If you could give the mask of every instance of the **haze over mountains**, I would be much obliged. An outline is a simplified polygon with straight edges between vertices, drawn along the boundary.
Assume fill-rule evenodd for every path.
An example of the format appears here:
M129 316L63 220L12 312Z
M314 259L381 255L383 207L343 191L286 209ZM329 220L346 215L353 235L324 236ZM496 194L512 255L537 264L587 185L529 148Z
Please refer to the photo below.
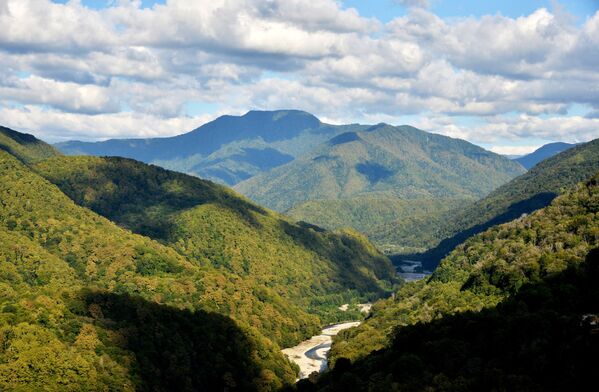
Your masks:
M289 210L292 217L332 229L352 227L365 233L387 252L423 250L416 240L407 245L402 239L412 231L407 227L422 218L425 210L427 217L440 219L443 213L468 201L477 199L524 171L518 163L461 140L425 132L409 126L396 127L385 124L370 126L354 124L336 126L325 124L309 113L295 110L280 111L251 111L242 116L223 116L189 133L170 138L117 140L93 143L77 142L60 143L56 146L67 154L112 155L129 157L227 184L261 204L282 212ZM346 212L326 220L322 210L341 200ZM396 213L384 213L390 205L401 206ZM400 219L404 224L404 230L391 230ZM372 211L374 216L366 221L361 211Z
M56 145L64 154L73 155L121 156L159 165L163 167L195 175L229 185L233 185L254 175L289 162L319 144L340 133L367 128L359 125L336 126L323 123L311 114L296 110L279 110L277 111L251 111L242 116L222 116L188 133L168 138L138 139L114 139L102 142L64 142Z
M516 158L515 161L519 162L521 165L527 169L530 169L540 162L552 156L575 146L576 144L565 143L561 142L557 142L544 145L539 148L533 152L524 156Z

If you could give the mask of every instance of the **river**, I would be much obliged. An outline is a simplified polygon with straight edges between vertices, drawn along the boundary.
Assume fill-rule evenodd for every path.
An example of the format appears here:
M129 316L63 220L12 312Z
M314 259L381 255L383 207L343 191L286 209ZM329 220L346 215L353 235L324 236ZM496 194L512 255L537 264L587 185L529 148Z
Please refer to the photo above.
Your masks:
M283 349L282 351L289 359L300 367L299 379L307 378L313 371L320 372L327 370L327 355L331 348L332 341L332 337L336 335L342 330L357 326L362 323L359 321L349 322L332 325L324 328L320 335L316 335L300 343L294 347Z

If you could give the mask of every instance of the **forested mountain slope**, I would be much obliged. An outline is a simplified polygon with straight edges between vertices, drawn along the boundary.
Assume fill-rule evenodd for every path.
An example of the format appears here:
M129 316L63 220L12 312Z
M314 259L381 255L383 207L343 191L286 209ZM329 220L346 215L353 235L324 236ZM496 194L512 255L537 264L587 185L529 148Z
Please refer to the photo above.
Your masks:
M417 388L428 387L439 388L446 383L455 389L461 382L466 389L474 389L485 375L485 363L496 360L498 385L512 381L536 387L550 386L555 378L540 379L540 375L559 364L566 365L579 348L585 356L577 359L571 364L576 369L565 368L556 373L565 378L550 389L570 383L578 385L575 376L580 374L592 350L576 341L580 335L590 344L587 327L581 322L583 314L599 314L597 258L587 254L599 245L599 174L590 180L580 184L548 206L530 215L490 229L473 237L457 248L442 262L429 280L406 284L393 298L374 304L372 317L357 328L342 332L335 340L332 352L333 362L346 357L356 362L356 368L348 371L355 376L356 390L367 390L368 378L378 380L387 387L394 383L410 390L416 388L414 382L421 377ZM416 379L410 375L401 381L401 364L413 364ZM537 369L530 368L532 358L539 360L539 352L546 356ZM521 369L510 368L510 357L519 364ZM440 357L428 362L435 351ZM367 355L372 351L383 348L382 352ZM462 316L447 316L471 311ZM482 314L474 314L486 308ZM491 309L503 302L496 310ZM507 335L496 335L502 331Z
M329 314L344 299L382 295L394 279L394 272L390 262L361 236L351 232L332 233L296 225L282 216L257 206L226 188L208 181L122 158L64 157L51 158L35 166L36 170L58 186L75 201L135 232L146 235L172 247L200 266L207 266L235 275L275 303L289 303L318 314ZM283 321L280 326L267 328L278 340L287 346L300 336L286 336Z
M235 322L214 312L202 310L211 307L213 290L206 281L228 281L226 276L205 272L172 249L120 228L106 219L76 205L56 187L31 171L5 152L0 150L0 284L1 300L0 327L2 343L0 350L0 390L93 390L102 389L125 390L169 390L174 387L209 386L222 390L230 382L245 388L270 390L294 379L294 371L271 341L246 322ZM205 369L197 373L196 365Z
M488 390L490 385L496 390L556 391L573 390L588 390L596 383L597 353L599 349L599 250L595 247L582 265L571 265L567 269L540 282L526 284L514 295L495 307L477 312L460 313L423 323L403 327L395 331L388 347L350 365L349 360L339 359L333 371L323 377L316 386L304 381L296 389L302 391L355 391Z
M423 254L405 256L410 259L420 258L427 267L433 269L443 257L458 245L474 234L479 233L492 226L512 220L546 206L562 191L591 176L599 170L599 139L578 145L543 161L522 176L516 178L492 192L486 197L448 217L440 225L436 222L432 222L426 227L420 228L423 232L432 234L428 236L434 238L429 245L431 249Z
M58 155L59 153L55 148L31 135L18 132L5 127L0 126L0 150L4 150L26 164L34 163L54 155Z
M223 186L126 159L57 156L28 167L4 151L0 152L0 213L1 309L0 327L4 331L0 363L1 389L46 387L79 390L87 388L161 390L207 387L221 390L235 385L242 389L273 390L295 379L295 371L279 351L281 346L292 345L319 330L322 324L338 319L335 311L342 302L376 297L388 290L396 280L390 262L359 235L348 232L335 234L293 224L282 217L253 204ZM75 203L40 173L60 185L75 201L104 213L124 228Z
M544 145L539 148L533 152L524 156L514 159L520 164L527 169L530 169L540 162L561 152L571 148L576 145L574 144L559 142Z
M60 143L56 146L67 155L121 156L149 163L154 163L166 168L195 175L222 183L231 185L269 169L286 163L317 145L340 133L366 128L366 126L352 125L336 126L325 124L311 114L297 110L280 110L276 111L251 111L242 116L222 116L188 133L167 138L129 139L116 139L100 142L80 142L76 141Z
M403 199L395 197L371 196L364 196L349 199L331 200L314 200L305 202L295 206L285 212L285 214L299 221L306 221L324 228L333 230L345 227L351 227L366 235L380 250L387 254L408 253L424 251L431 241L431 234L420 229L427 229L431 225L441 225L448 215L452 214L455 210L466 207L474 201L470 199Z
M380 124L359 132L349 132L334 137L311 152L291 162L237 184L235 189L267 207L282 211L309 200L332 200L345 199L361 196L389 196L407 199L436 198L479 198L517 175L524 173L524 169L517 163L464 141L422 131L409 126L396 127L385 124Z

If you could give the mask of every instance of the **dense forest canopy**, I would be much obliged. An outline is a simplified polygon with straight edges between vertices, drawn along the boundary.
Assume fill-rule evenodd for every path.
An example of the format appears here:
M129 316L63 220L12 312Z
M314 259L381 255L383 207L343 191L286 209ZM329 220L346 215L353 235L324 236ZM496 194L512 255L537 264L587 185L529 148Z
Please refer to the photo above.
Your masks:
M547 207L512 222L496 226L468 240L445 258L429 280L406 284L392 298L375 304L372 316L360 327L342 332L335 340L332 351L332 360L339 363L339 372L323 379L321 388L334 390L350 382L358 390L384 390L395 389L418 390L422 387L476 390L485 377L492 377L499 386L514 382L519 388L558 389L568 385L580 385L591 376L587 371L599 348L596 336L591 334L590 325L581 322L586 314L598 314L597 250L593 251L599 244L599 174L556 199ZM540 359L539 355L546 359L535 368L527 357ZM485 373L486 363L493 363L494 373ZM355 367L347 367L347 359L355 363ZM410 366L412 374L401 366Z
M367 196L391 196L403 199L442 198L478 198L525 171L521 165L504 157L462 140L426 132L410 126L393 126L386 124L378 124L362 131L345 133L333 138L291 162L255 176L236 185L235 189L261 204L279 211L283 211L310 200L336 200Z
M55 156L28 167L4 150L0 152L0 228L2 273L0 370L3 389L23 388L76 390L87 389L137 389L168 390L175 384L185 389L238 387L242 389L273 390L294 381L296 370L278 350L316 333L323 324L356 314L344 314L336 308L341 304L381 296L397 281L390 263L366 239L353 232L330 233L314 227L297 225L276 214L255 205L222 186L130 160ZM57 183L71 198L39 174ZM87 206L105 215L117 224L91 211Z
M431 239L428 245L429 250L421 253L404 255L398 258L422 260L427 269L434 269L443 257L470 237L495 225L507 222L549 205L554 198L565 190L594 175L599 169L599 139L580 144L541 162L525 174L514 179L473 204L448 215L440 222L432 220L419 227L425 238Z

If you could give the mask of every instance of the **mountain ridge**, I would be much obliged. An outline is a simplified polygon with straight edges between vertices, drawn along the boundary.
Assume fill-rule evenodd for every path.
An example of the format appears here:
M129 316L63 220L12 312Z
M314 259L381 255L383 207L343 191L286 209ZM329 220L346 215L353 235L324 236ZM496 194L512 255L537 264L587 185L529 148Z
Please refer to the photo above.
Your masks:
M154 163L164 167L231 185L265 170L288 162L313 146L343 131L364 127L357 124L339 126L322 123L318 118L307 112L299 110L286 110L266 111L252 110L241 116L223 115L189 132L170 137L138 139L114 139L98 142L88 142L74 141L58 143L54 146L67 155L121 156L149 163ZM258 157L256 152L260 153L263 157Z
M318 385L325 391L327 385L351 385L354 390L388 390L401 385L408 390L418 390L425 384L432 389L477 389L488 384L489 366L493 367L493 378L512 387L516 381L525 389L544 389L558 381L561 389L566 385L585 385L578 377L589 380L594 376L586 371L597 347L597 341L592 336L597 327L585 322L585 313L596 318L599 274L599 238L594 234L599 226L599 172L571 187L549 205L527 216L493 227L467 240L447 256L429 279L406 284L391 298L374 304L371 317L357 328L341 332L334 340L331 356L334 371L324 375ZM559 372L560 376L548 380L548 369ZM576 363L577 376L572 377L570 363ZM530 360L543 355L543 365Z
M236 185L235 189L266 206L283 212L297 204L311 200L331 200L378 194L409 199L420 198L458 197L471 198L480 197L502 183L525 171L520 165L505 158L462 140L426 132L410 126L393 126L381 123L356 132L343 133L332 138L298 159L255 176Z
M424 233L433 233L433 237L437 240L428 250L422 253L395 257L396 260L407 259L420 259L428 269L434 269L437 265L450 251L470 237L485 230L491 226L507 222L545 207L566 188L572 186L590 176L599 169L599 138L585 143L579 144L542 161L524 174L499 187L488 195L454 214L447 216L445 220L439 224L435 222L422 229Z
M0 148L0 291L3 295L0 329L4 349L0 350L0 389L66 389L95 388L128 390L198 385L219 391L236 384L242 389L276 390L295 381L296 370L280 352L281 346L295 344L319 331L321 326L356 314L345 314L337 307L347 302L372 299L391 288L395 273L389 261L356 232L331 233L299 225L254 204L221 185L124 158L75 157L56 155L28 165Z
M513 159L519 163L528 170L530 169L540 162L557 154L577 145L575 144L560 142L552 143L546 144L540 147L533 152L529 154Z

